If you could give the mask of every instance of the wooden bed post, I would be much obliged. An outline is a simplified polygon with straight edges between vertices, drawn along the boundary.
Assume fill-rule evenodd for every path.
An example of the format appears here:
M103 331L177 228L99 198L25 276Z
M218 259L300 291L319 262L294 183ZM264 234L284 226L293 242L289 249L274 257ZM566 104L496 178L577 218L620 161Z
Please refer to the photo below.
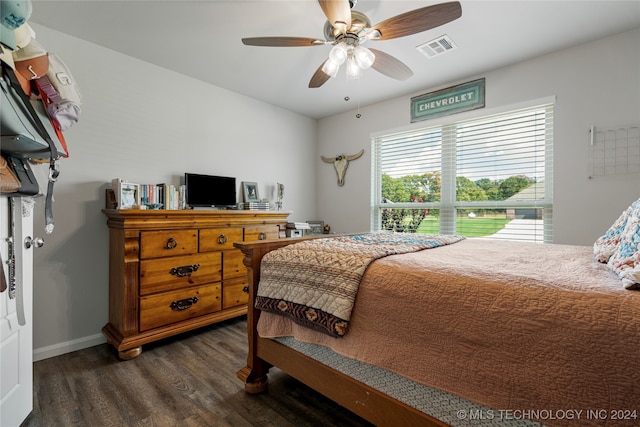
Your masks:
M258 355L258 342L257 325L261 310L255 309L255 299L260 278L260 264L263 256L273 250L293 243L319 237L311 236L309 237L280 239L276 240L240 242L234 243L235 247L241 250L245 256L243 262L248 270L248 290L249 295L247 319L248 345L247 365L237 372L237 377L244 382L246 392L254 394L266 391L268 382L267 374L272 365L261 359Z
M247 365L236 373L238 378L245 382L245 390L252 394L264 392L267 388L268 379L267 375L270 367L268 364L257 357L257 334L256 329L259 316L259 310L255 308L255 298L260 276L260 264L262 257L270 250L248 247L244 244L235 243L234 246L238 247L243 253L245 257L243 261L248 270L248 290L249 295L247 319L248 343L248 350Z

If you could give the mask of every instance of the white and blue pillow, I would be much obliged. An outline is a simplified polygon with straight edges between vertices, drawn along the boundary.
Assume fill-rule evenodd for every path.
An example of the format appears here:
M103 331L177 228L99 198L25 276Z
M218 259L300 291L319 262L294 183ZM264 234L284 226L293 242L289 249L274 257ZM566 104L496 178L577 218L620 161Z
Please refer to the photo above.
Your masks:
M597 260L606 264L621 278L624 288L629 289L640 289L640 199L633 203L616 221L605 234L594 243L594 254Z
M624 231L629 218L629 216L637 201L625 210L612 225L603 236L597 239L594 245L594 253L596 260L602 263L607 263L612 255L614 254L618 247L622 238L623 231Z

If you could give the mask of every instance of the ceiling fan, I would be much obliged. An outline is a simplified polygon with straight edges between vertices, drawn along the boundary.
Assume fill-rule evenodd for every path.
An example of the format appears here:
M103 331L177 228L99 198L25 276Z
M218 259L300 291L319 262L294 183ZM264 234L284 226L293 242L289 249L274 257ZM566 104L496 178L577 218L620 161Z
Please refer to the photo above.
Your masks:
M324 40L313 38L280 36L243 38L242 42L246 45L276 47L303 47L333 45L328 58L318 68L309 82L310 89L320 87L330 78L335 76L341 65L347 62L347 78L358 78L362 69L371 68L389 77L399 80L405 80L413 75L411 69L398 59L382 51L362 46L367 40L387 40L411 35L431 29L455 20L462 15L461 4L456 1L433 5L417 9L392 17L372 26L368 17L362 13L351 9L358 0L317 0L328 21L324 25Z

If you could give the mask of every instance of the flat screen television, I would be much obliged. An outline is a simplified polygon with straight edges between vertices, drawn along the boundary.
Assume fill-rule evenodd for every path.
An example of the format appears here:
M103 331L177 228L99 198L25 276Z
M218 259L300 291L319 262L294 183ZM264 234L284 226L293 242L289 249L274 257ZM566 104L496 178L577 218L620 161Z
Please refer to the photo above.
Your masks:
M227 177L202 174L189 173L185 173L186 204L191 208L198 207L218 207L222 208L235 207L237 203L236 194L236 181L235 177Z

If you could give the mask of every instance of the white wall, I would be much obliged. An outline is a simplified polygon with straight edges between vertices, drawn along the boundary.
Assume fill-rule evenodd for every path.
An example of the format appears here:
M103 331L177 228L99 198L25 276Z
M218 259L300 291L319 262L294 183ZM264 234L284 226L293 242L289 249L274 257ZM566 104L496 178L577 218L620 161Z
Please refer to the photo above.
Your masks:
M556 97L554 124L554 243L591 245L613 222L629 204L640 197L639 174L602 177L587 179L587 150L590 126L605 128L640 124L640 28L631 31L467 78L462 81L454 81L360 109L361 118L356 118L356 110L320 120L318 132L318 155L333 156L340 153L351 154L365 148L365 155L349 164L344 187L337 187L335 173L330 165L318 164L318 217L331 225L335 232L368 231L370 226L371 164L371 135L390 129L407 129L435 125L439 119L410 125L410 97L482 77L486 78L486 109L455 115L461 119L484 115L489 111L546 97Z
M71 156L61 162L61 174L55 190L55 231L51 236L45 236L42 200L37 203L35 233L45 237L46 245L35 252L34 353L36 360L104 342L100 329L108 322L108 231L103 213L105 190L113 177L122 177L136 183L179 183L185 171L233 176L239 181L258 181L261 197L273 198L276 182L285 183L284 210L293 211L290 220L306 220L316 215L316 197L307 190L315 187L315 164L317 121L149 64L67 35L33 24L38 39L48 51L57 53L69 67L81 87L84 97L80 122L65 133ZM298 153L298 161L282 167L285 152ZM180 60L174 54L167 60Z
M72 156L62 162L62 174L56 186L54 211L57 229L35 253L34 332L34 356L37 360L104 342L101 330L108 318L108 233L103 213L104 191L112 177L123 177L138 183L178 182L185 171L232 175L242 180L259 182L261 196L271 196L276 181L286 184L284 209L293 211L291 220L321 219L330 224L333 231L369 231L370 192L370 134L409 126L409 98L441 88L435 87L360 109L363 118L356 119L356 110L317 121L186 77L35 24L38 41L65 61L82 87L85 99L80 123L65 133ZM557 97L555 123L554 240L559 243L591 244L615 219L628 204L639 197L639 175L586 179L586 149L589 126L621 126L640 123L640 29L465 79L487 78L486 109L457 115L462 119L505 106L551 96ZM366 155L350 164L344 187L337 187L334 167L321 161L319 155L352 154L364 148ZM36 212L35 235L43 235L43 208L40 200ZM295 150L298 161L282 167L283 154ZM307 188L317 188L317 194L307 192ZM443 87L462 82L447 82Z

